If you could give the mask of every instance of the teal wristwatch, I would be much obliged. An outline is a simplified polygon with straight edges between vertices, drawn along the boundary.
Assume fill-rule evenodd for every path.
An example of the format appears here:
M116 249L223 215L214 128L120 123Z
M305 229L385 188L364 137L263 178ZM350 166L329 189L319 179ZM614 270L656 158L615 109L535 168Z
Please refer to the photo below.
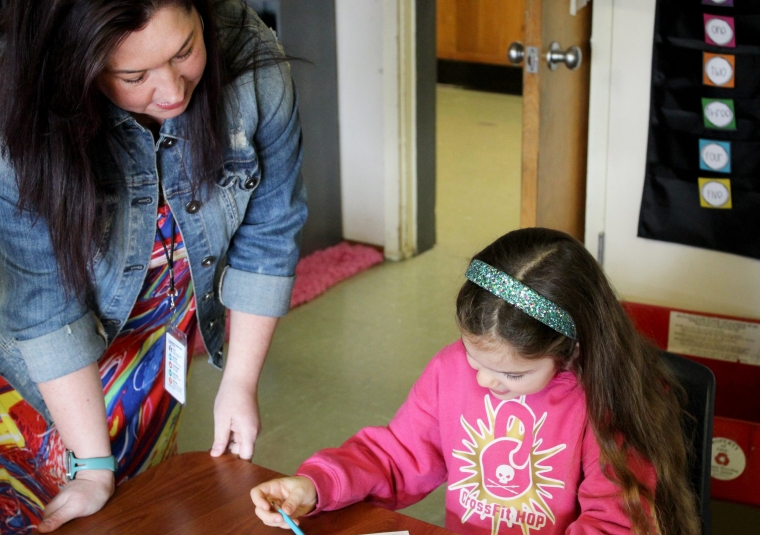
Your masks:
M67 478L71 480L75 479L77 472L81 470L88 470L107 469L115 472L116 466L115 459L113 455L106 457L77 459L71 450L66 450L64 458Z

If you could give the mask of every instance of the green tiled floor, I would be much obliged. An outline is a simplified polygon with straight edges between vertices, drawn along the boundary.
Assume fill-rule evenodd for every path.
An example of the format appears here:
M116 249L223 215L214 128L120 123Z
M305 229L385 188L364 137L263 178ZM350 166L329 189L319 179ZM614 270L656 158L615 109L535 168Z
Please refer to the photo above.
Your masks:
M386 262L335 286L315 300L291 311L280 323L261 380L259 400L264 426L253 457L256 463L284 473L292 473L302 460L318 449L339 444L363 426L386 424L406 397L408 390L436 351L459 336L454 321L454 301L470 256L519 223L521 101L519 97L472 92L443 86L438 88L438 119L437 246L432 250L402 263ZM206 364L205 357L196 357L189 384L188 403L179 432L179 451L209 450L213 436L212 406L221 375ZM714 534L760 533L760 510L733 504L714 503ZM443 492L441 488L425 500L404 512L432 523L444 524Z

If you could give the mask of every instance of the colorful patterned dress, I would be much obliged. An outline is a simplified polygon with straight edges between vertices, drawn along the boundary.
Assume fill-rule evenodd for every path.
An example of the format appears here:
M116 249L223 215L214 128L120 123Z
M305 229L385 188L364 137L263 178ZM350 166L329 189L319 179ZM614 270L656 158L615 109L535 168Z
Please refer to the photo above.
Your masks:
M112 451L118 462L115 481L119 484L176 453L176 430L182 407L164 388L164 341L165 323L170 314L169 297L169 272L164 245L170 249L174 220L168 205L160 206L157 217L158 229L148 272L142 290L126 324L98 363L103 385ZM64 446L54 426L48 426L43 418L0 375L0 533L11 535L31 533L41 517L43 508L54 497L65 482L65 469L63 463ZM182 238L177 228L174 243L175 286L179 293L176 302L175 325L188 336L188 347L192 349L197 327L193 286Z

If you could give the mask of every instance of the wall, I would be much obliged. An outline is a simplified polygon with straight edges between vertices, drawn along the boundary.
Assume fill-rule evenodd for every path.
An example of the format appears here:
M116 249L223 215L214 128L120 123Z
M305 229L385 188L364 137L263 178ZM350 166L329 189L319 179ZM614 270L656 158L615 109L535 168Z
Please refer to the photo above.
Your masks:
M304 253L329 245L341 238L377 245L385 246L386 174L391 170L386 167L386 130L396 128L385 119L387 107L393 108L388 116L395 120L395 102L387 102L383 62L392 59L395 49L385 50L383 9L391 0L318 0L304 3L297 0L247 0L256 8L277 11L279 36L288 53L306 59L311 63L295 62L292 68L298 85L305 142L304 173L309 197L310 213L304 233ZM394 65L389 74L396 77Z
M340 172L342 181L340 195L342 208L343 234L346 239L380 245L385 245L385 126L383 72L383 0L335 0L337 41L338 81L338 96L340 120L340 143L341 151Z
M648 126L652 46L655 0L595 0L592 36L592 64L586 242L593 254L598 254L598 233L605 232L603 265L611 280L623 298L639 302L747 317L760 317L760 261L687 246L637 238L638 217L643 188Z
M288 53L308 60L313 63L293 62L293 71L299 90L305 145L304 174L309 195L310 217L304 232L304 253L332 243L341 238L383 246L389 258L402 258L431 248L435 242L435 87L436 82L435 33L436 0L315 0L308 2L293 0L247 0L253 7L275 12L279 22L278 34Z
M336 40L335 5L334 0L279 0L278 35L288 54L307 60L291 62L293 77L297 85L304 142L304 154L302 170L309 201L309 217L303 231L302 255L338 243L343 237L341 217L341 177L338 108L338 84Z

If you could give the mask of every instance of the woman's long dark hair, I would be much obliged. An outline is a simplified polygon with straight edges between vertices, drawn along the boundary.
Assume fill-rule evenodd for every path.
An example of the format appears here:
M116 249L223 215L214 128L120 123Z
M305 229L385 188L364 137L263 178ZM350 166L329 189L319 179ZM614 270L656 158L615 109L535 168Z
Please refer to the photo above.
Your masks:
M103 161L109 161L110 141L104 118L105 98L96 87L96 78L103 71L112 52L130 33L144 28L157 10L167 7L177 7L190 12L194 7L204 22L204 37L207 54L206 68L186 111L193 173L193 187L196 191L212 184L222 163L220 136L222 87L246 71L283 60L266 36L255 36L247 29L246 12L241 3L240 18L216 21L214 0L10 0L0 22L3 40L0 61L0 133L2 153L14 168L19 191L19 208L33 213L47 223L63 284L74 296L91 301L93 289L90 275L94 253L103 236L107 205L113 202L119 185L102 177Z
M574 320L578 335L578 354L575 341L551 329L505 301L469 281L462 286L457 301L457 320L463 332L508 342L518 353L528 359L551 355L561 369L569 369L575 373L585 392L588 417L600 447L603 472L621 487L624 505L636 534L695 535L700 532L695 496L687 481L687 460L689 449L679 424L684 398L683 389L662 362L659 351L645 340L634 328L597 262L577 240L561 232L547 229L532 228L509 232L474 257L516 278L567 311ZM657 481L654 493L636 477L629 464L632 455L647 459L656 470Z

